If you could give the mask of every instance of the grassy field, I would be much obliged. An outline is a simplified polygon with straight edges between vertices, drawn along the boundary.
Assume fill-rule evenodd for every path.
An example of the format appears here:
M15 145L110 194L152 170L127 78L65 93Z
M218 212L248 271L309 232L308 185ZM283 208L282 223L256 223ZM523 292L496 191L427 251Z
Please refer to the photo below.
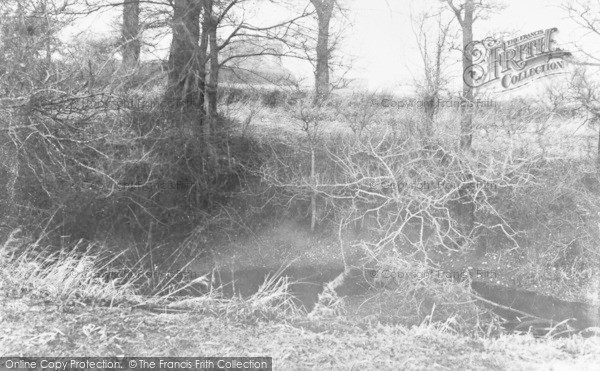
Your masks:
M277 321L243 320L201 313L156 314L142 310L134 311L128 308L102 308L76 305L63 306L38 300L9 298L4 297L0 305L0 356L71 356L75 355L98 356L272 356L275 370L346 370L350 369L373 370L445 370L449 369L488 370L597 370L600 363L600 338L535 339L529 336L517 335L503 335L497 338L468 337L457 334L442 324L407 328L401 325L391 326L359 326L336 317L300 317Z

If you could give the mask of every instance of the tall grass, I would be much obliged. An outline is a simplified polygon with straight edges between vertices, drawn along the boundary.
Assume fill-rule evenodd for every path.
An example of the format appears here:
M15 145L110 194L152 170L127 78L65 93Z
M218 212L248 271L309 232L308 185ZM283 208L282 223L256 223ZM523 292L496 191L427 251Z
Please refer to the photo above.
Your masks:
M295 318L303 314L303 309L297 306L290 291L291 282L288 277L282 275L283 270L279 270L273 274L269 275L255 293L245 298L239 295L226 296L221 287L212 288L202 296L183 298L169 304L169 308L186 309L196 312L208 313L218 316L224 316L241 322L265 320L279 320L283 321Z
M147 276L140 270L124 270L122 275L111 278L106 278L110 265L123 254L118 254L107 260L102 254L93 252L95 246L90 244L86 246L81 242L69 249L46 254L28 239L17 235L21 231L16 229L0 247L0 293L12 298L29 298L42 299L58 304L77 303L83 306L94 304L109 306L139 306L169 309L181 309L191 312L208 313L244 321L257 320L287 319L299 315L302 311L294 302L289 289L290 282L280 271L267 277L256 293L246 298L238 296L225 297L221 289L212 287L205 295L197 297L182 296L185 290L195 285L209 285L207 276L202 276L187 282L177 282L177 288L172 290L161 290L150 296L142 295L144 281Z
M107 301L111 303L134 299L136 295L133 283L133 279L123 280L115 278L107 281L102 278L102 272L111 262L118 258L117 256L102 265L100 256L92 252L93 245L84 246L80 243L68 251L60 251L52 253L44 253L34 244L29 244L27 239L16 237L17 233L13 232L0 248L0 290L10 294L10 296L29 296L42 297L50 300L61 301L77 300L81 302L98 301ZM76 252L82 248L86 248L83 253Z

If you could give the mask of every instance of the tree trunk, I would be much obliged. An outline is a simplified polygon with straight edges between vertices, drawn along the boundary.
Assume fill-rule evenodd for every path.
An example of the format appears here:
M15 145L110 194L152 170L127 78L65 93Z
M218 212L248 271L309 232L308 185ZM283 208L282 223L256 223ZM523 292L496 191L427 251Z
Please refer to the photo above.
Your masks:
M199 107L201 107L203 115L206 112L205 107L206 81L206 68L208 45L209 28L209 24L207 20L206 10L202 21L202 30L200 38L199 55L198 59L199 59L198 85L199 93ZM210 129L210 127L206 125L202 125L206 128ZM203 0L203 8L206 4ZM203 116L202 120L205 121Z
M424 97L425 122L424 137L426 141L432 139L434 134L434 130L433 128L434 124L435 114L438 102L438 93L435 88L434 91Z
M465 76L463 80L463 94L461 108L461 129L460 148L463 150L470 150L472 145L472 132L473 110L471 106L473 99L473 91L470 83L471 76ZM465 71L471 66L473 62L471 54L466 52L466 48L473 40L473 24L474 2L473 0L465 0L465 12L462 24L463 48L463 71Z
M217 161L216 149L213 147L211 138L217 125L218 111L217 113L218 83L219 61L218 57L219 49L217 35L218 20L213 11L213 0L204 0L203 32L206 36L203 35L204 53L206 53L206 44L208 44L210 56L209 56L210 62L208 80L205 91L207 103L206 108L206 119L204 123L204 137L207 153L209 158L216 167Z
M472 147L472 131L473 107L471 107L473 100L473 94L471 76L464 73L472 64L472 55L466 51L466 47L473 41L473 26L474 0L465 0L464 7L464 15L461 20L460 11L454 10L462 29L463 43L463 56L462 61L463 67L463 87L461 103L461 115L460 148L464 155L471 151ZM475 213L474 187L472 173L465 173L464 183L458 191L459 196L458 203L457 222L462 235L466 238L473 237L472 233L474 229ZM475 243L476 249L478 253L481 246Z
M219 69L219 61L218 57L219 49L217 41L217 21L216 17L213 13L213 0L205 0L205 19L208 36L209 50L210 56L209 77L206 91L208 103L207 106L207 116L210 127L212 129L216 128L217 110L218 75Z
M314 147L311 150L311 184L313 189L312 191L310 208L311 206L311 233L315 233L317 208L316 201L316 190L315 192L316 185L315 162L315 152Z
M174 13L172 27L173 36L168 63L169 68L167 89L165 97L171 106L178 107L194 108L203 112L203 92L200 87L202 79L200 53L198 45L200 37L200 29L199 24L201 9L200 0L173 0Z
M139 39L140 26L139 25L140 7L139 0L128 0L123 5L123 14L122 37L124 43L122 53L122 64L124 68L128 70L135 69L138 65L141 48L141 43Z
M314 103L317 104L321 103L328 95L330 91L329 78L329 59L330 55L329 44L329 28L335 2L334 0L311 0L311 1L317 12L318 24L318 35L316 51L317 56L315 72L315 97Z
M434 124L435 116L439 103L439 94L442 83L441 73L442 75L442 56L444 51L447 32L447 29L443 29L440 27L440 33L436 44L435 59L434 74L430 78L431 84L430 88L431 90L426 98L426 120L425 133L427 140L429 140L434 137ZM424 68L428 68L427 64ZM439 23L441 26L441 21Z
M599 130L598 137L597 151L596 164L597 172L600 173L600 115L596 114L594 120L595 121L594 123L598 126Z

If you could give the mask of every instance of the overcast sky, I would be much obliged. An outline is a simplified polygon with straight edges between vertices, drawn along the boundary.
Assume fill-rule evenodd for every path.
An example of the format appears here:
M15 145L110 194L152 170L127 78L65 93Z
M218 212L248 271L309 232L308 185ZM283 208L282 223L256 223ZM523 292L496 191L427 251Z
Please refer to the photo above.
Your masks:
M422 71L422 65L410 20L410 8L415 13L427 5L440 3L438 0L388 0L355 0L353 11L354 28L348 47L348 52L357 56L354 74L368 79L370 89L411 89L414 78L419 78ZM560 32L554 37L559 45L570 50L572 47L571 42L581 39L581 34L563 10L558 7L561 1L553 0L504 0L505 9L499 13L491 15L489 19L477 21L474 27L474 38L478 40L504 31L513 33L517 36L541 29L557 27ZM450 73L455 75L461 72L460 54L456 53L451 57L455 67ZM594 46L591 41L585 44L590 48ZM600 44L600 36L596 41L596 45Z
M422 72L422 65L418 51L410 15L440 4L440 0L350 0L349 4L350 12L348 16L352 23L346 36L346 40L339 52L346 57L352 57L353 61L350 76L365 81L369 89L402 92L412 92L415 79L420 79ZM502 32L510 32L517 36L541 29L557 27L560 32L554 37L560 46L573 51L573 42L580 42L589 50L600 49L600 38L587 40L581 38L582 33L567 16L566 12L558 7L564 0L504 0L505 9L487 19L476 22L474 28L475 40ZM292 61L284 61L285 66L299 77L311 82L312 74L310 65ZM95 22L86 21L85 25L94 31L105 30L111 18L109 14L95 17ZM452 66L447 73L452 76L457 76L456 81L460 81L458 75L461 69L458 51L451 56L449 62ZM166 38L163 43L163 56L166 52L171 38Z

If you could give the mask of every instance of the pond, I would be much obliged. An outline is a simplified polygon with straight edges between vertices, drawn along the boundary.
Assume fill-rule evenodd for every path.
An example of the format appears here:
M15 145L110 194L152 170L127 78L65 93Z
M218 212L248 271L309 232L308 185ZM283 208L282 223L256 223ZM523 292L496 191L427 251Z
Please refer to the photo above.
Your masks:
M272 277L276 275L280 277L287 277L289 281L289 290L295 301L298 306L303 307L309 312L313 309L318 300L318 295L322 292L325 285L341 274L344 270L343 266L306 266L302 267L288 267L282 270L276 268L258 267L254 267L231 270L232 269L222 269L214 271L213 288L220 288L225 296L230 297L234 295L239 295L245 298L255 294L268 277Z

